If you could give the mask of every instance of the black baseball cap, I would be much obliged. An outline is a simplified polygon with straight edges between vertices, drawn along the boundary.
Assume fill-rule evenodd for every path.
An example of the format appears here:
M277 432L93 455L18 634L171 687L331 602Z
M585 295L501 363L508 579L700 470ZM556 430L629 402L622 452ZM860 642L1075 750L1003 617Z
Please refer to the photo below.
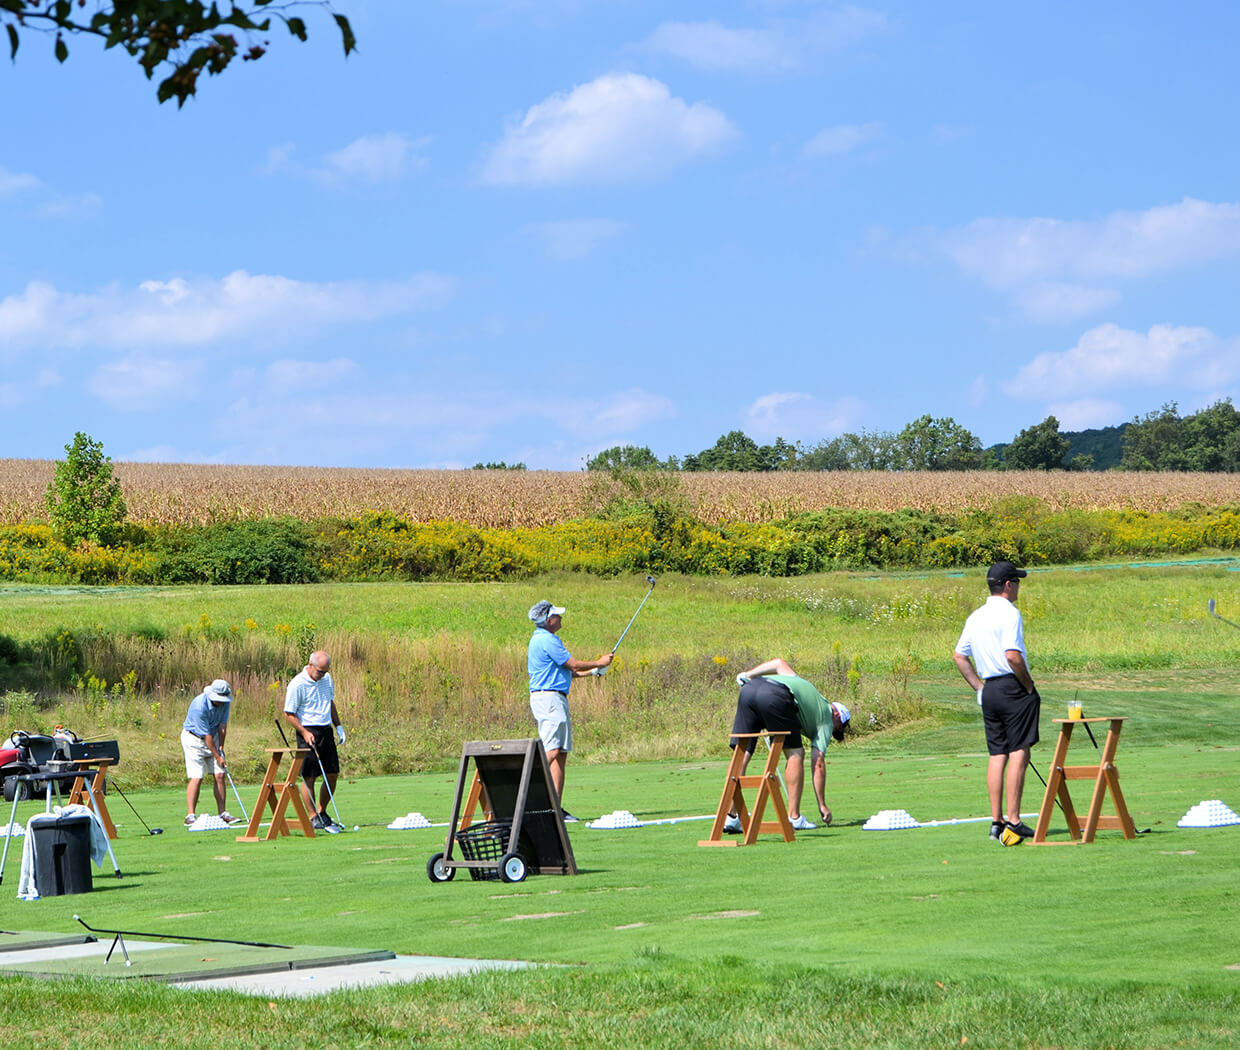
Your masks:
M993 564L988 570L987 579L989 584L1001 584L1011 580L1024 579L1027 575L1027 571L1017 567L1009 561L1000 561Z

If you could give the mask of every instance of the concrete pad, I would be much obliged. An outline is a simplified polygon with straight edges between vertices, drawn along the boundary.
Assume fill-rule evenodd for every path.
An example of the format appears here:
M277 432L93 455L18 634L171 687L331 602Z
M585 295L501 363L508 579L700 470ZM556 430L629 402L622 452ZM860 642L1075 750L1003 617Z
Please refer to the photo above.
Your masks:
M0 931L0 973L36 977L87 976L113 980L154 979L188 989L228 989L252 995L306 997L339 989L462 976L488 969L516 969L537 964L508 960L485 960L424 956L396 956L388 950L303 946L280 948L221 943L146 940L127 936L123 942L132 960L128 964L119 944L108 962L104 961L113 944L113 937L100 933L99 938L36 932Z
M48 972L47 966L56 966L69 960L96 960L101 966L112 944L111 938L86 942L79 939L74 943L10 949L0 956L0 972L7 970L25 970ZM131 954L171 948L177 946L166 943L126 939L125 944ZM123 954L118 947L111 960L124 966Z
M344 988L358 988L439 978L459 977L486 970L525 968L537 964L507 960L483 960L420 956L398 956L388 961L294 970L284 972L231 976L201 980L174 982L176 987L198 990L226 989L252 995L272 997L308 997Z

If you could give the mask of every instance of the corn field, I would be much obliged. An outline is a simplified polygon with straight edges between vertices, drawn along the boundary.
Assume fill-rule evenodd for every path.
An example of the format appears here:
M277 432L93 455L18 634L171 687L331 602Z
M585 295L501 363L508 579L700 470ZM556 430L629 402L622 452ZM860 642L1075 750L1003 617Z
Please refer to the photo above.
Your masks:
M599 472L423 470L119 463L113 464L128 505L130 519L144 524L194 524L288 515L308 520L331 516L352 517L370 510L390 511L415 522L454 520L483 528L537 527L590 515L617 498L634 495L633 487ZM829 507L880 510L912 509L949 512L988 508L1014 496L1040 499L1049 510L1096 509L1174 510L1192 502L1212 506L1240 502L1240 475L1219 473L1023 472L812 472L660 474L641 490L672 496L702 522L763 522ZM45 517L44 495L55 464L48 460L0 459L0 524L13 524Z

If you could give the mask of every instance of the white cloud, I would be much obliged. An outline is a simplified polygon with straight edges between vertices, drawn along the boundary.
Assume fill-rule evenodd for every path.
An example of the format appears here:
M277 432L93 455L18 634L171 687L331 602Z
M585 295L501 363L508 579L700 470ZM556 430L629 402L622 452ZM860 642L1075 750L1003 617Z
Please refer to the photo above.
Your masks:
M1055 323L1073 321L1100 311L1117 303L1120 299L1120 293L1113 289L1088 287L1058 282L1046 282L1016 291L1014 297L1022 312L1032 320Z
M87 217L98 213L103 205L103 199L92 191L80 194L67 196L57 195L44 202L39 209L39 215L50 218L68 218Z
M429 137L413 139L402 133L393 132L359 137L340 149L324 155L317 165L303 165L294 158L295 146L291 143L283 143L269 148L266 159L257 172L268 176L286 172L299 177L312 179L326 186L340 188L358 184L372 186L382 183L395 182L425 169L428 162L420 153L431 141Z
M87 389L115 409L127 411L153 411L167 408L169 402L191 400L200 388L205 369L202 361L195 359L173 360L162 358L149 358L131 354L124 358L98 367L87 380Z
M453 281L437 274L423 273L402 281L313 283L275 275L252 275L240 269L220 279L174 279L144 281L135 290L110 286L96 293L63 292L44 282L31 282L23 292L0 299L0 343L12 354L19 344L58 348L101 347L133 348L202 345L230 339L285 336L290 332L331 324L366 322L415 312L438 304L451 294Z
M967 400L970 405L974 407L979 407L987 402L989 394L989 383L983 375L978 375L971 384L967 393Z
M0 198L15 194L22 191L37 188L41 182L32 174L11 172L0 165Z
M1117 425L1128 418L1123 405L1115 401L1084 398L1073 401L1052 402L1048 404L1046 414L1055 416L1059 423L1061 431L1071 432Z
M529 224L524 230L540 241L547 256L557 261L570 261L584 258L591 254L602 242L620 235L626 228L625 224L617 221L604 219L579 219Z
M555 94L530 108L523 118L512 123L501 140L490 150L482 169L481 182L494 185L558 185L578 183L618 183L651 179L691 159L713 154L739 135L724 113L702 102L690 103L672 96L664 83L638 74L607 74L567 92Z
M326 156L323 165L316 173L321 179L332 184L347 182L361 182L369 184L396 181L408 174L424 169L428 161L416 152L430 143L429 137L413 140L395 131L381 135L358 138L342 149Z
M1173 379L1180 386L1199 388L1221 385L1240 372L1240 340L1224 341L1205 328L1156 325L1146 333L1124 329L1114 324L1103 324L1084 333L1076 345L1067 351L1040 353L1001 386L1009 395L1024 397L1069 397L1076 393L1091 394L1122 387L1166 387Z
M884 14L847 4L806 18L769 20L766 25L756 28L731 28L713 20L701 22L666 22L657 27L643 45L645 50L679 59L703 70L760 73L775 73L805 69L816 57L845 49L865 38L886 30L887 20Z
M699 68L713 70L756 71L784 70L798 67L802 62L799 44L784 32L774 29L731 29L713 20L699 23L670 22L661 24L644 43L647 49L683 60Z
M789 440L808 442L839 434L855 426L862 413L863 405L858 399L848 397L827 402L803 392L776 392L760 396L743 411L744 430L756 439L768 441L781 436Z
M850 152L862 145L879 137L883 128L879 122L870 122L865 124L845 124L824 128L808 141L802 149L806 157L839 155Z
M1042 320L1073 319L1116 303L1120 293L1110 285L1240 254L1240 203L1214 203L1187 198L1175 204L1158 206L1140 212L1118 211L1098 220L1022 219L982 218L948 233L931 235L931 244L966 274L1012 296L1031 317Z
M560 418L565 428L577 434L601 439L613 435L625 435L645 425L676 417L677 405L665 396L650 393L640 388L632 388L625 391L616 391L598 399L588 398L576 399L563 408Z

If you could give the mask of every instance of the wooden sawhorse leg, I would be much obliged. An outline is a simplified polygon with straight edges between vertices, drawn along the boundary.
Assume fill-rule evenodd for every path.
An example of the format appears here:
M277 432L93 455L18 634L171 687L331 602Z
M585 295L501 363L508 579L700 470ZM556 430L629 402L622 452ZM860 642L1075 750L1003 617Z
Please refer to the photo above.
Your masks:
M97 764L89 790L85 787L85 778L91 775L89 769L84 769L74 780L66 803L70 805L79 804L87 806L95 811L109 839L113 840L117 839L117 832L107 807L104 791L106 772L112 762L107 759L99 759Z
M245 835L236 837L239 842L273 841L282 835L287 836L290 832L285 814L290 803L294 807L301 830L308 838L316 836L301 795L300 774L303 762L310 751L301 749L268 749L269 761ZM284 780L277 785L277 775L283 758L286 754L290 756L290 764ZM268 807L273 815L266 835L260 838L259 827Z
M751 734L732 734L738 742L733 749L719 806L708 839L698 841L699 846L734 846L755 844L758 834L780 832L787 843L794 841L795 837L779 781L778 766L786 733L766 732ZM749 756L740 742L747 738L767 737L771 745L762 774L746 776L743 772ZM724 824L732 808L736 810L743 832L741 840L723 838ZM745 802L744 793L745 788L757 788L752 815ZM764 822L762 818L768 800L775 811L777 820Z

